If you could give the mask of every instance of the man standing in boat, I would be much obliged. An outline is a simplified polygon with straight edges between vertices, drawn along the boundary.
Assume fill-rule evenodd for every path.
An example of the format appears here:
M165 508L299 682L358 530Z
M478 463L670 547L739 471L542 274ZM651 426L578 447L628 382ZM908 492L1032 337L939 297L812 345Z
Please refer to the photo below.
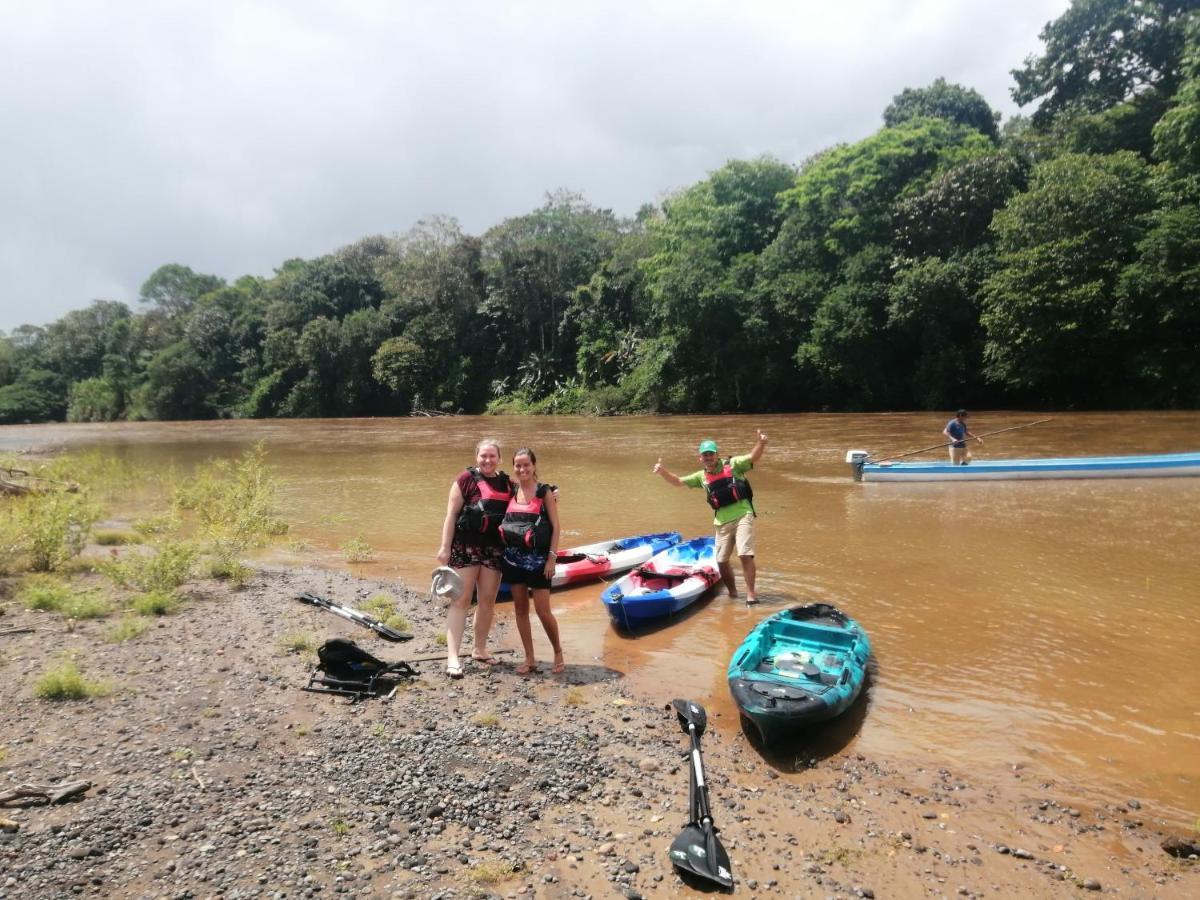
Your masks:
M943 433L950 440L949 452L951 465L966 465L972 457L966 445L966 439L975 439L982 445L982 439L974 435L967 427L965 420L968 416L968 411L961 409L956 412L955 417L948 422Z
M744 476L762 456L767 443L767 435L759 429L756 442L749 454L723 459L719 457L717 443L709 438L701 442L698 449L702 469L684 477L677 476L664 467L660 457L652 471L674 486L704 488L709 505L714 509L715 541L715 554L721 575L730 597L737 597L736 583L731 563L731 556L735 548L741 563L746 586L748 604L758 603L753 532L753 523L756 515L752 502L753 493Z

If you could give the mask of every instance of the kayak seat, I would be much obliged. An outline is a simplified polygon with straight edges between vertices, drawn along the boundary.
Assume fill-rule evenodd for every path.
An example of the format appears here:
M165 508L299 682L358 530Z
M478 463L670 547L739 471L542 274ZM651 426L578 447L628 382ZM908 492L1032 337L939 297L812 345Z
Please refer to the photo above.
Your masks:
M693 577L694 573L690 571L676 571L660 572L650 569L638 568L637 573L642 579L647 580L651 579L664 581L677 584L687 580Z
M556 559L557 563L561 564L572 563L577 563L589 558L588 554L576 553L560 555Z

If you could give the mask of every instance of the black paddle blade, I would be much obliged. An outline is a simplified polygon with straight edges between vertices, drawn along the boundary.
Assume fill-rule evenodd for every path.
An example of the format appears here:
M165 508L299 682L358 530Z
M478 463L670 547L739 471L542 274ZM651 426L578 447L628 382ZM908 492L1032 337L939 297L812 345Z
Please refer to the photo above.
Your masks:
M675 699L671 703L677 714L680 726L684 733L689 733L689 725L694 726L697 739L705 732L707 718L706 712L702 706L691 701L682 699Z
M672 863L681 872L730 889L733 885L730 859L710 823L704 826L689 823L672 843L669 853Z

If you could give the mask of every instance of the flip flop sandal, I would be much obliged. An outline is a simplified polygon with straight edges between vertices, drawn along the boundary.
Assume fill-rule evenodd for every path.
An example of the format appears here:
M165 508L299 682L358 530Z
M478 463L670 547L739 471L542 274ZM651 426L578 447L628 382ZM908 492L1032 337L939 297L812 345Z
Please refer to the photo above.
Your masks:
M493 656L489 655L485 657L482 657L472 654L471 659L475 662L488 666L495 666L500 664L500 660Z
M461 663L447 664L446 671L447 675L452 679L461 679L464 675L464 670L462 664Z
M515 668L516 674L523 676L538 673L538 665L536 661L532 664L523 663Z

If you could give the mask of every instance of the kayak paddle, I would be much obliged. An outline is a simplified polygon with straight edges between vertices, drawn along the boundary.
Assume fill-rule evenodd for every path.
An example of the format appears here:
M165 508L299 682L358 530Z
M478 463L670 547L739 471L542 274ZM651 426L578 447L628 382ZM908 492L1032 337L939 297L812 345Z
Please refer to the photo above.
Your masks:
M329 611L339 616L373 631L386 640L393 642L399 642L413 640L413 635L397 631L379 620L351 608L342 605L328 599L307 592L296 596L297 600Z
M730 889L733 885L730 859L725 849L717 837L711 813L707 786L704 777L699 739L706 727L706 713L703 707L691 701L676 698L672 703L682 730L689 735L691 744L689 790L689 821L671 845L669 853L672 863L683 874L688 874Z

